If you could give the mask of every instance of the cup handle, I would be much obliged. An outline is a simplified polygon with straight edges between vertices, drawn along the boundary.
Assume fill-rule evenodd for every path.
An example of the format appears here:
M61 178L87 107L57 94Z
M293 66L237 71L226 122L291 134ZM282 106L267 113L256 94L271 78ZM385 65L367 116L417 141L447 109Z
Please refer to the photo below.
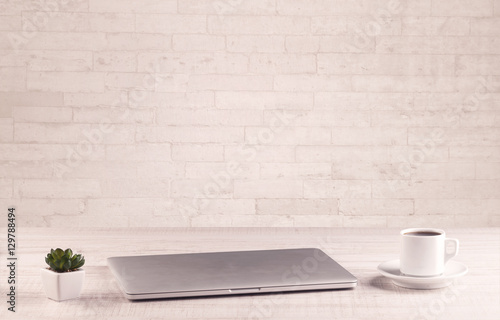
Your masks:
M458 239L452 238L446 238L445 241L445 263L458 254L459 247L459 243ZM448 253L447 250L447 244L450 243L454 243L454 249L452 253Z

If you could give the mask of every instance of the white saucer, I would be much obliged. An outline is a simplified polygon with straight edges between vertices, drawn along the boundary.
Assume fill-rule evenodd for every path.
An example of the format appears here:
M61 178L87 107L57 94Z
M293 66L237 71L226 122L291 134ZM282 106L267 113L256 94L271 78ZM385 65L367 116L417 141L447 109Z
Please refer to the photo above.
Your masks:
M399 259L383 262L377 268L382 275L391 279L395 285L402 287L413 289L434 289L446 287L452 283L455 278L463 276L468 272L468 268L462 263L452 260L447 263L445 271L442 275L430 277L417 277L405 275L400 272L400 263Z

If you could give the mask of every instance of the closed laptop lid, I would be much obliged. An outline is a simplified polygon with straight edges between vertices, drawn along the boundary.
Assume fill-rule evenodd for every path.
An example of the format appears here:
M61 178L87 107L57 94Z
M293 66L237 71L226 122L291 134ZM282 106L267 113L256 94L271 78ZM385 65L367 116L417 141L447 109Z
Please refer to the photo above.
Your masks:
M148 299L152 298L247 293L306 290L354 287L357 281L355 277L319 249L311 248L294 249L201 253L133 256L115 257L108 258L108 264L128 299Z

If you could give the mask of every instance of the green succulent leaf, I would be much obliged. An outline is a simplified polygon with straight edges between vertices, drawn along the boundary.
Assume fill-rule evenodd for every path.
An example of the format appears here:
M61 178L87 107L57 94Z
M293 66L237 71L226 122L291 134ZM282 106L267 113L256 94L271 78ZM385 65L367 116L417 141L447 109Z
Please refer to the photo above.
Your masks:
M80 254L73 254L73 251L70 249L63 250L60 248L55 249L51 249L50 254L49 252L45 258L45 261L47 264L53 271L61 273L76 270L84 265L85 261L84 257Z

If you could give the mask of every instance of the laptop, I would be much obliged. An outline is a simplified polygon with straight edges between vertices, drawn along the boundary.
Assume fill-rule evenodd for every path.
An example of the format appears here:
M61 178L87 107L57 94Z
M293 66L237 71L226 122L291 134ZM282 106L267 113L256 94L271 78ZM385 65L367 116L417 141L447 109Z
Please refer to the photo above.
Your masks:
M106 260L108 264L126 298L130 300L228 295L335 289L352 288L357 285L357 279L351 274L317 247L296 249L221 252L110 257Z

